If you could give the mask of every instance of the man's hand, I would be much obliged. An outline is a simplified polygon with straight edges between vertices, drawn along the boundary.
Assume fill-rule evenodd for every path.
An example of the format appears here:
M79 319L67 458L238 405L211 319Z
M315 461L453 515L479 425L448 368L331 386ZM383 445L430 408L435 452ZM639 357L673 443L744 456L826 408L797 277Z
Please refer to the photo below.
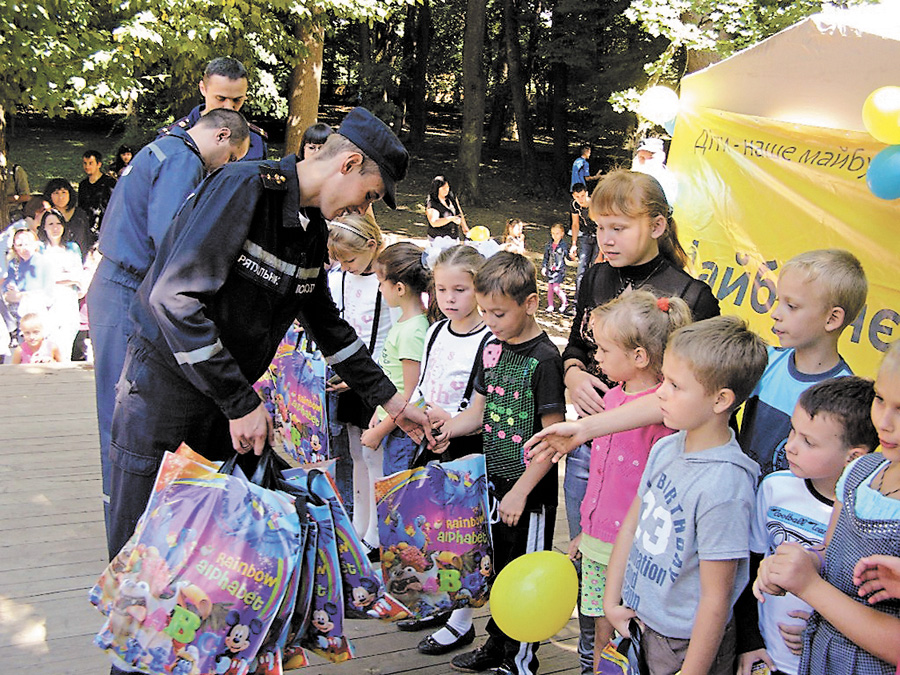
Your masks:
M599 378L577 367L570 367L566 373L565 382L569 396L579 415L584 416L603 412L605 408L602 395L609 389Z
M261 455L266 444L274 444L274 426L271 418L265 408L264 404L260 402L260 405L250 413L238 419L230 420L229 427L234 450L240 454L244 454L252 450L257 455Z
M530 438L524 445L526 453L526 458L532 461L541 462L549 460L556 464L564 456L570 453L582 443L579 434L581 427L577 422L559 422L543 429Z
M429 448L433 448L436 443L431 428L439 429L443 422L433 423L427 410L408 403L400 394L395 394L391 399L382 405L394 421L396 425L400 428L416 443L421 443L423 439L427 439Z

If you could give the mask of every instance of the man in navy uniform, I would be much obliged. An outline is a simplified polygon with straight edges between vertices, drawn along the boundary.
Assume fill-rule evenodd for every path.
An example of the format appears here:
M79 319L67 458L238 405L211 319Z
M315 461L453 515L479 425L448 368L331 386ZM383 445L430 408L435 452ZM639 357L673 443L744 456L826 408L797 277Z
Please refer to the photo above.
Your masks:
M207 173L242 157L249 147L249 128L241 114L227 109L218 109L209 112L187 131L177 126L165 136L144 147L126 168L113 192L102 222L99 245L103 257L94 276L87 297L93 349L104 502L109 502L109 442L115 399L115 389L124 361L129 328L128 310L135 293L155 258L156 252L178 209Z
M211 110L223 108L238 112L247 100L248 82L248 72L241 62L231 57L220 57L208 62L203 77L199 83L199 89L205 104L196 106L188 115L159 130L158 137L161 137L175 128L190 129L204 115ZM243 159L247 161L267 159L267 136L265 131L250 122L250 147Z
M235 451L260 453L272 439L273 423L252 385L268 366L288 327L296 317L304 323L334 371L371 405L382 405L389 415L418 442L429 425L425 412L407 403L376 364L352 328L342 319L329 294L323 267L327 249L327 221L347 213L363 213L379 198L395 209L395 184L406 175L409 154L389 128L365 109L355 107L318 152L300 162L294 154L277 161L232 163L206 179L177 215L131 307L133 330L117 391L110 450L111 482L110 551L115 551L127 541L144 508L164 451L175 450L182 441L212 460L223 459Z

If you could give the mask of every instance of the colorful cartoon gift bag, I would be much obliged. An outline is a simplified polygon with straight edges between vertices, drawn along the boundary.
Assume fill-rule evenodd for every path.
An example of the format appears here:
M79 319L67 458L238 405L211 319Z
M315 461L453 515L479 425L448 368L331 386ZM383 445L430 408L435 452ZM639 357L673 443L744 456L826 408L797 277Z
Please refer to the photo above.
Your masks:
M148 673L194 675L231 673L241 675L247 672L292 586L296 589L295 570L301 553L299 516L289 495L252 484L237 469L234 475L212 473L209 467L169 453L164 459L156 481L162 489L154 490L131 541L109 566L91 593L92 602L109 617L94 642L109 653L115 665L123 670Z
M310 621L305 634L299 637L299 645L336 664L354 657L354 651L349 641L344 635L343 624L344 614L343 591L335 530L329 505L308 503L309 516L317 523L317 541L316 564L314 574Z
M329 459L325 381L326 363L321 353L311 348L303 333L294 323L288 331L279 346L266 374L254 385L272 416L276 429L277 445L301 464L314 463Z
M376 483L375 493L378 512L383 581L388 594L410 609L414 616L423 617L454 608L482 606L487 600L492 557L485 462L484 455L470 455L447 463L430 462L426 466L396 473Z
M307 483L309 492L325 501L330 508L335 531L343 591L344 613L347 618L387 618L393 605L384 603L384 589L381 577L369 560L336 489L331 476L318 469L299 468L285 471L284 475L289 480L302 480ZM382 612L374 610L380 601ZM405 617L408 612L402 610Z

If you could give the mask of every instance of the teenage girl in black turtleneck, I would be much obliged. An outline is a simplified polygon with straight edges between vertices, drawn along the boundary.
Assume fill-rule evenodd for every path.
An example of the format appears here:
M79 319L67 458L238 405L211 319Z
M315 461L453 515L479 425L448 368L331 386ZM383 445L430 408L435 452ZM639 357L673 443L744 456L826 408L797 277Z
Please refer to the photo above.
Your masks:
M683 298L691 309L695 322L720 314L718 302L708 286L685 272L687 257L677 238L676 226L663 190L657 180L646 174L617 169L604 177L592 193L589 216L597 223L597 240L607 262L592 265L584 274L576 301L576 310L568 343L563 353L566 387L570 398L581 416L603 411L602 396L607 387L593 367L594 345L586 322L593 308L613 299L628 289L644 288L662 296ZM580 530L579 508L585 492L590 456L590 443L574 449L567 457L564 488L570 536L574 538ZM583 664L590 662L593 645L593 620L579 615L581 632L578 649Z
M596 188L591 198L590 215L597 224L597 239L607 261L593 266L585 274L577 300L576 311L568 344L563 353L566 387L573 402L583 415L602 411L602 393L606 388L600 380L589 373L595 347L588 338L589 332L583 324L592 309L616 297L627 289L644 288L662 296L678 296L683 298L692 310L694 320L698 321L720 314L718 303L709 286L684 272L688 257L678 241L676 226L660 184L649 175L625 170L617 170L607 175Z

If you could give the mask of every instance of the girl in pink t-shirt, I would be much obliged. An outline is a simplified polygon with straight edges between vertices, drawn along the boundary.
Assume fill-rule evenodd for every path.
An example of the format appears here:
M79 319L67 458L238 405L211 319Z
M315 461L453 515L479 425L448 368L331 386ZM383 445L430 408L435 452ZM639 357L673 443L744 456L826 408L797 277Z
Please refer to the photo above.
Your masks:
M17 347L12 356L12 364L20 364L58 362L62 360L60 350L55 344L45 337L43 321L39 315L34 313L28 313L20 319L20 328L23 338L21 345Z
M600 653L613 636L613 628L601 609L609 557L621 524L635 495L652 446L659 439L673 432L661 424L656 424L593 439L587 488L581 508L581 532L569 545L569 556L582 558L582 586L581 611L584 616L593 616L595 623L594 668L596 672ZM632 290L595 309L591 316L593 336L598 347L595 358L607 379L619 383L604 395L605 408L609 410L641 396L654 395L661 382L661 369L665 345L671 332L691 322L691 310L681 298L658 298L648 291Z

